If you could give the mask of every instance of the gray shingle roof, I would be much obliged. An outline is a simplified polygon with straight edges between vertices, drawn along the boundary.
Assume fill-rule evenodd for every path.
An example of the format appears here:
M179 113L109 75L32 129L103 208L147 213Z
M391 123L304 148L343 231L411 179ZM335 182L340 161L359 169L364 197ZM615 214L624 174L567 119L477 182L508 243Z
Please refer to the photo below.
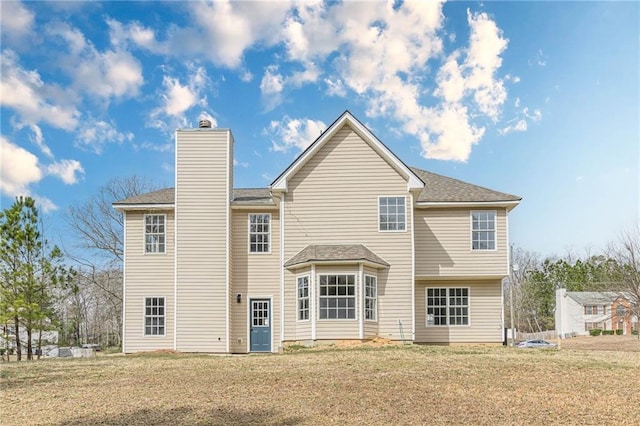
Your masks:
M411 170L421 179L425 182L425 187L420 193L417 199L418 202L489 202L512 201L520 201L521 197L496 191L430 172L411 167Z
M134 196L123 200L117 201L112 204L117 205L129 205L138 204L142 205L147 204L173 204L175 197L175 192L174 188L165 188L159 190Z
M312 262L351 261L356 262L361 261L373 263L386 267L390 266L386 261L361 244L355 244L351 245L308 245L303 249L287 261L284 266L289 267L300 264Z
M489 202L520 201L521 197L496 191L468 183L452 178L440 175L412 167L411 170L421 179L425 182L425 186L418 196L417 202ZM232 203L236 205L259 205L271 206L276 205L268 188L235 188L233 192L233 198ZM114 205L157 204L174 204L175 192L174 188L166 188L115 202Z
M165 188L163 189L139 195L112 203L116 206L123 205L169 204L174 204L175 200L175 188ZM275 205L268 188L238 188L233 191L234 197L231 203L242 205Z
M608 305L615 301L619 297L624 295L618 292L567 292L566 294L577 302L582 305Z

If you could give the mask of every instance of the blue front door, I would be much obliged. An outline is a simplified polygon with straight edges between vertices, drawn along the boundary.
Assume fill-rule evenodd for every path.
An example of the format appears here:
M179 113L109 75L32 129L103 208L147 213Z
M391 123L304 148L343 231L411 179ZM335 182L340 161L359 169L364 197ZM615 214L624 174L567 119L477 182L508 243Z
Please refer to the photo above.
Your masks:
M270 309L270 299L250 299L250 348L251 352L271 352L271 332Z

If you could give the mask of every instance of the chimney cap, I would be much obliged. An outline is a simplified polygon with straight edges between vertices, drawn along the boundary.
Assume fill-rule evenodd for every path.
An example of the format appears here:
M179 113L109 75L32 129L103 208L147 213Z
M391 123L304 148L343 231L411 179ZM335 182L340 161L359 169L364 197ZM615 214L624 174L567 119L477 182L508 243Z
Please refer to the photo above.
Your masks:
M203 119L199 120L199 128L211 128L212 126L212 124L210 120L206 119Z

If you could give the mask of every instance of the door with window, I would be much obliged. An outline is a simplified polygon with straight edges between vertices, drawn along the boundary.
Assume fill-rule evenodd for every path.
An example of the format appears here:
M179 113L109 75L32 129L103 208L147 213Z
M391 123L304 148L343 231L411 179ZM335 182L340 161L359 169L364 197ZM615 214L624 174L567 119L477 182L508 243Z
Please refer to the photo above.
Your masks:
M250 299L250 352L271 352L271 333L270 306L271 304L269 299Z

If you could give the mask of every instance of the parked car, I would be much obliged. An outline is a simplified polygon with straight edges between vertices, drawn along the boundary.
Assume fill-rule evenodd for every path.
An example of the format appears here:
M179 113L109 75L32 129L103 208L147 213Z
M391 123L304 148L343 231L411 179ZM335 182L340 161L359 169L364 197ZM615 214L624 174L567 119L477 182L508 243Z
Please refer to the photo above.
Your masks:
M541 339L531 339L529 340L521 341L515 345L519 348L557 348L557 344Z
M96 351L100 351L101 349L100 345L98 344L84 344L83 343L82 348L87 349L93 349Z

